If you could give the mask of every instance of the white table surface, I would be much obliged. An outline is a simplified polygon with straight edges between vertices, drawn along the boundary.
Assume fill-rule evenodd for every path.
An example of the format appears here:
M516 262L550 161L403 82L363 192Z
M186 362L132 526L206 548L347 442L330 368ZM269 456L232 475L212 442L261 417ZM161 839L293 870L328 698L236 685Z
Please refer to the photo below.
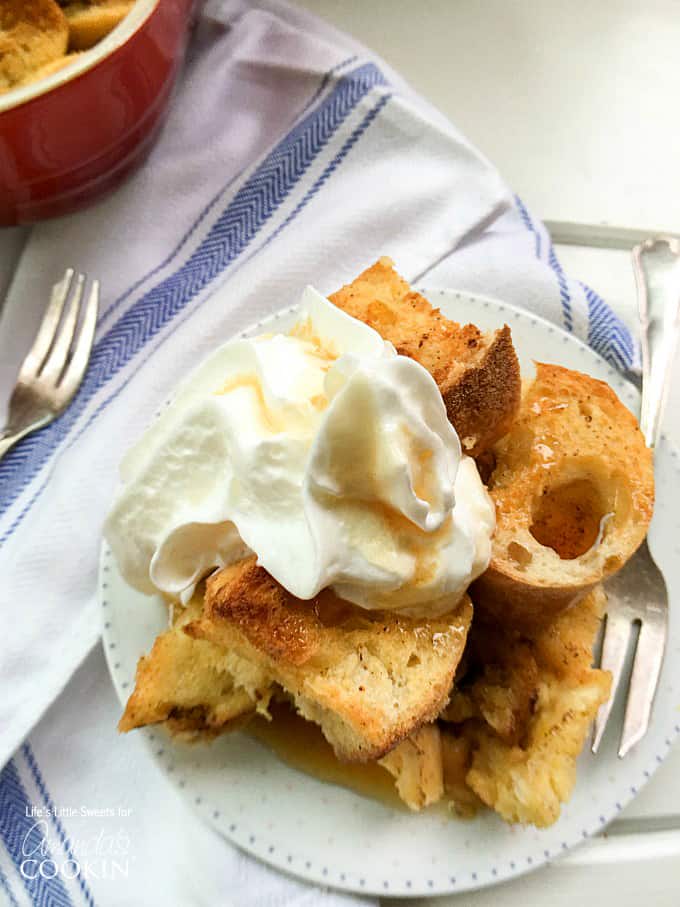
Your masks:
M455 0L298 0L299 4L314 11L371 46L444 111L495 164L535 213L545 219L636 227L651 230L680 231L680 128L676 114L680 92L680 0L570 0ZM608 838L588 845L558 863L510 883L469 895L438 899L442 907L505 905L570 905L576 899L606 907L637 905L643 895L651 905L680 905L680 751L677 747L646 789L624 813ZM566 270L595 287L633 325L634 321L634 287L627 253L560 246L557 251ZM0 300L25 234L21 229L0 232ZM668 409L665 431L680 446L680 370L678 366ZM0 413L9 388L8 380L0 380ZM2 377L12 374L15 363L2 363ZM17 347L16 366L25 352Z

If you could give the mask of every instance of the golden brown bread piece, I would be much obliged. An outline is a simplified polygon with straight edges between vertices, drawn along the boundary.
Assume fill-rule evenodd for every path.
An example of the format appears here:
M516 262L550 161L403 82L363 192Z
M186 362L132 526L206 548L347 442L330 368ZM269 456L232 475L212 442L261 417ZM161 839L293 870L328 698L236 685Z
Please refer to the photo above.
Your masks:
M338 756L344 760L364 761L381 757L419 727L435 719L446 702L465 641L472 614L469 598L462 600L456 610L435 620L409 618L386 612L369 612L338 599L328 590L309 601L296 600L251 558L214 573L207 581L204 614L183 628L194 638L206 640L248 662L284 688L304 717L319 724Z
M518 635L494 631L480 624L470 635L465 655L469 670L468 676L463 675L463 688L459 696L455 691L443 714L445 719L454 723L461 723L470 719L481 719L507 743L516 744L521 742L535 705L539 676L538 667L529 642Z
M444 783L448 794L468 813L475 803L465 792L465 787L509 822L529 823L544 828L558 819L561 804L569 798L575 782L576 762L599 705L609 697L610 673L592 668L593 646L606 598L600 586L572 608L558 615L550 625L525 635L506 627L475 620L469 636L467 676L458 681L450 702L443 714Z
M203 607L202 588L185 609L181 609L172 627L157 637L149 655L142 657L138 663L135 688L129 699L118 726L120 731L126 732L142 726L162 723L173 736L210 738L238 726L240 721L256 711L265 711L273 691L270 679L261 670L203 640L192 638L184 633L184 628L190 621L199 617Z
M441 735L437 724L433 723L420 727L378 761L394 777L396 790L401 800L414 812L439 801L444 793L442 752Z
M69 48L73 51L82 51L91 48L110 33L126 16L134 4L134 0L93 0L93 2L72 2L64 5L64 12L68 21L69 31Z
M654 495L652 453L646 446L635 419L607 384L584 374L558 366L537 363L535 379L524 392L520 412L509 433L494 446L495 465L488 488L496 506L497 524L489 569L473 585L473 598L480 611L506 623L529 626L544 622L572 604L609 575L621 568L642 542L651 519Z
M74 52L58 58L31 72L20 84L24 85L33 83L52 75L69 65L80 57L80 53Z
M450 420L459 435L464 452L474 457L483 453L508 430L518 410L521 386L519 366L509 327L485 334L472 324L462 326L446 318L421 295L413 291L395 270L391 260L384 256L349 284L330 296L330 300L349 314L369 325L394 345L398 352L416 360L428 370L440 388Z
M483 804L493 808L507 821L549 825L559 816L560 803L569 798L575 779L575 762L597 708L609 693L609 674L591 668L592 647L603 605L603 593L598 589L543 629L524 635L516 630L476 621L470 632L465 654L467 665L438 724L423 725L376 762L333 767L331 750L322 751L321 776L371 795L383 796L384 784L376 770L379 765L393 776L398 795L411 809L418 810L446 796L460 815L471 815ZM120 725L121 730L159 722L176 737L205 740L242 726L259 708L263 713L276 689L264 670L238 657L229 659L222 648L184 635L182 629L200 618L202 603L198 596L170 630L157 639L151 654L140 661L136 686ZM309 653L308 618L299 619L274 619L273 647L279 659L285 651ZM282 737L261 720L255 725L286 761L290 728L286 724ZM343 607L335 613L318 605L319 612L331 627L352 617ZM296 746L291 763L313 772L320 771L315 757L300 761ZM319 743L308 735L304 746L318 754ZM282 713L280 705L272 710L275 726ZM302 738L299 726L293 735Z
M55 0L4 0L0 5L0 91L6 91L30 78L32 73L62 57L66 53L68 40L68 26L64 14Z

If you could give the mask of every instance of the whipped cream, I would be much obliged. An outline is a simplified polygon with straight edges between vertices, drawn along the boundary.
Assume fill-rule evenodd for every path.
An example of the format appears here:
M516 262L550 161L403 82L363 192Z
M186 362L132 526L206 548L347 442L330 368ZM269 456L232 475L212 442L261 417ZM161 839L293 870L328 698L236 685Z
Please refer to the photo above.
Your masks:
M308 600L329 586L341 597L368 609L396 609L409 614L435 616L452 608L468 586L488 565L495 511L472 460L464 455L434 380L420 364L400 355L374 330L340 310L309 286L303 294L299 319L291 332L229 342L220 348L181 385L171 403L126 456L121 467L122 487L104 529L127 583L146 593L160 592L186 601L203 575L255 551L259 563L294 596Z

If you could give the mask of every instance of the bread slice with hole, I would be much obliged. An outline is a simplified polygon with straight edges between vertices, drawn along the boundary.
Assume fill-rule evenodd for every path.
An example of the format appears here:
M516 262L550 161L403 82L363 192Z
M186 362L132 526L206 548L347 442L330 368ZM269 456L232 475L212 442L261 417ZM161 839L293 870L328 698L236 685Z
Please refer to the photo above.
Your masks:
M625 564L645 537L652 514L654 497L653 460L635 419L606 383L560 366L537 363L536 376L523 395L520 412L510 432L494 446L495 463L488 488L496 506L497 522L489 568L474 584L470 593L481 615L523 626L548 622Z
M380 758L419 727L435 719L447 701L464 645L472 614L471 603L466 596L451 613L431 620L409 618L389 612L370 612L340 600L327 589L308 602L294 598L251 558L216 572L207 581L203 616L185 626L184 632L234 654L275 681L291 696L300 715L318 724L339 758L349 761L365 761Z
M508 431L518 410L521 388L519 365L508 326L485 334L472 324L460 325L448 319L424 297L413 290L396 271L391 260L384 256L349 284L331 295L330 300L349 314L367 324L392 343L400 354L413 358L428 370L438 385L445 403L449 419L458 433L464 452L474 457L479 456Z
M68 40L68 27L65 15L55 0L4 0L0 5L0 92L8 90L30 79L32 74L41 68L56 61L66 55Z
M223 650L209 642L186 635L183 628L202 613L203 605L202 587L201 592L194 596L186 609L179 609L172 627L157 637L150 653L140 659L137 667L135 688L127 703L118 727L123 732L154 724L162 724L172 735L187 739L208 739L239 726L256 711L265 712L274 689L269 676L261 669L244 661L237 654Z

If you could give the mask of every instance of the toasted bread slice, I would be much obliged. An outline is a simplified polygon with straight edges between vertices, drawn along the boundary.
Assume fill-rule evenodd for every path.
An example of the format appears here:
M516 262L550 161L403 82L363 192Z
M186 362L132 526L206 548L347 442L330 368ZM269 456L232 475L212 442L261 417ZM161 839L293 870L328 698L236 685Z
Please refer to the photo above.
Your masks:
M511 430L494 448L495 464L488 487L496 507L497 523L489 569L474 583L473 599L482 612L502 621L528 626L548 621L624 565L643 540L652 515L654 492L652 452L647 448L636 421L608 385L589 376L558 366L538 363L536 377L523 396L520 413Z
M366 323L394 345L398 352L416 360L428 370L440 388L450 420L458 434L465 453L477 458L508 431L519 407L521 386L519 365L508 327L485 334L472 324L462 326L446 318L421 295L413 291L395 270L391 259L383 257L349 284L330 296L331 301L352 316Z
M118 725L120 731L125 732L143 726L162 723L171 734L185 737L212 737L238 726L242 720L256 711L266 710L273 688L269 677L259 668L245 662L233 653L222 650L208 642L184 634L184 627L199 616L203 607L202 595L198 593L181 613L171 628L157 637L149 655L141 658L137 666L136 685Z
M457 684L450 703L442 714L442 748L444 759L444 784L447 792L464 813L474 809L474 797L499 813L506 821L548 826L558 819L561 805L571 794L576 779L576 762L598 708L610 696L610 673L592 668L593 646L606 598L600 586L573 607L559 615L550 625L526 635L497 623L487 624L476 620L471 631L468 650L469 680L464 676Z
M134 4L134 0L92 0L92 2L72 2L64 5L64 12L68 21L69 31L69 48L73 51L82 51L91 48L110 33L126 16Z
M63 57L66 53L68 41L68 25L63 12L55 0L4 0L0 5L0 91L6 91L29 79L33 72Z
M192 638L205 640L245 661L285 688L304 717L318 724L340 758L349 761L365 761L381 757L420 726L435 719L446 702L465 643L473 609L466 596L454 611L434 620L408 618L387 612L369 612L338 599L328 590L308 602L294 598L251 558L216 572L207 580L204 614L183 628Z

